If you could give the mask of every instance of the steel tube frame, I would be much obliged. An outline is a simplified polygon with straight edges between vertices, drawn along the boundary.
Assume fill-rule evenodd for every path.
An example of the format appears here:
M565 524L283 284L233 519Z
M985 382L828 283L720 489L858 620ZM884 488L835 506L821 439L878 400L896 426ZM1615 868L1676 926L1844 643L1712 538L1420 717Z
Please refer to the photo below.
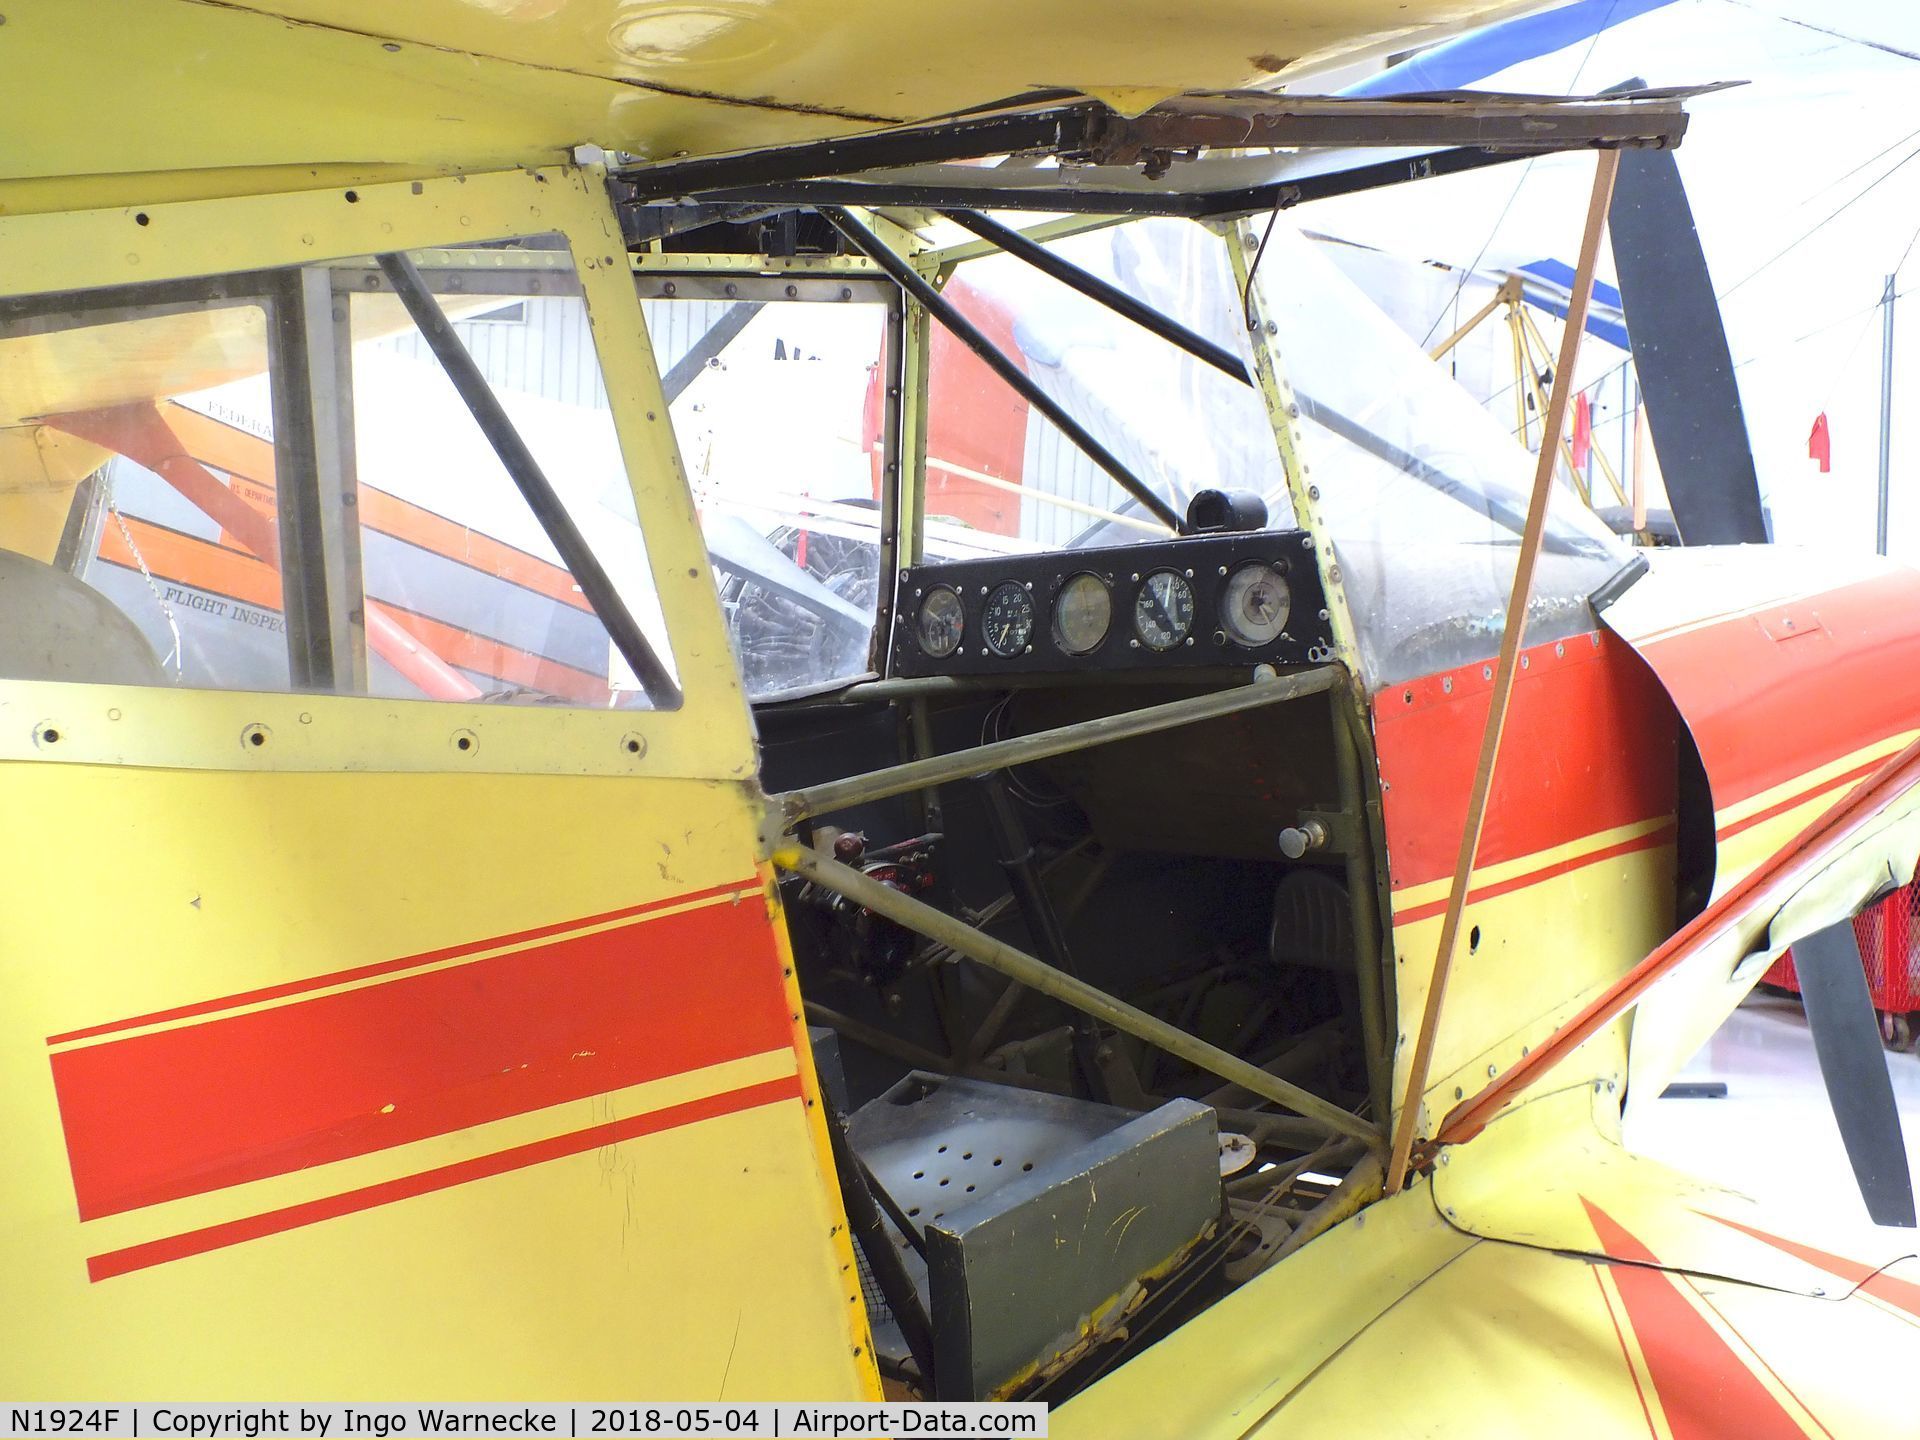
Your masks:
M956 117L928 124L891 127L755 152L631 166L615 172L640 201L671 199L726 203L760 187L1030 152L1123 155L1145 148L1413 148L1521 155L1594 146L1674 147L1686 132L1687 118L1679 102L1704 91L1699 88L1546 99L1492 93L1461 98L1369 100L1239 93L1218 97L1212 108L1185 96L1134 117L1120 116L1100 102L1063 92L1031 97L1030 108Z
M1256 384L1241 358L1120 289L1064 259L1024 235L985 216L969 210L949 209L940 212L944 217L1018 259L1249 387Z
M273 444L278 501L274 520L289 664L289 681L295 690L333 694L351 674L341 675L335 648L334 602L349 603L343 593L330 593L322 485L316 446L316 392L333 378L314 376L302 272L281 272L267 306L270 403L274 420Z
M377 256L379 266L518 489L653 706L660 709L677 708L683 696L564 505L408 256L395 252Z
M1457 147L1252 186L1205 191L1099 189L1091 186L1030 188L851 179L820 179L741 188L706 197L771 206L853 205L870 208L936 209L950 207L1100 217L1159 216L1207 220L1262 215L1281 208L1510 163L1538 152Z
M776 866L801 876L1005 976L1286 1109L1333 1132L1356 1139L1376 1149L1382 1146L1384 1138L1362 1119L1317 1096L1055 968L869 876L807 847L795 844L778 847L770 857Z
M1888 553L1891 441L1893 406L1894 322L1897 276L1890 274L1885 278L1882 301L1883 323L1877 487L1876 530L1876 553L1884 557Z
M1388 995L1388 968L1383 963L1382 926L1373 853L1373 833L1363 776L1359 738L1364 721L1364 702L1347 689L1337 687L1329 692L1332 739L1341 807L1349 818L1354 842L1346 845L1343 860L1354 939L1355 978L1369 1090L1376 1115L1386 1115L1392 1102L1392 1053Z
M836 206L822 206L819 211L856 248L880 265L926 312L932 315L1023 399L1042 414L1117 483L1175 533L1187 533L1183 518L1059 405L899 255L844 210Z
M883 360L882 474L879 497L878 584L875 620L868 651L868 667L876 674L884 673L899 597L900 570L899 535L903 503L904 448L903 401L908 360L905 329L904 295L896 289L889 294L884 325Z
M778 793L768 798L787 828L810 817L1090 747L1141 736L1326 691L1345 673L1337 667L1323 666L1286 675L1254 680L1246 685L1082 721L949 754L911 761L820 785Z

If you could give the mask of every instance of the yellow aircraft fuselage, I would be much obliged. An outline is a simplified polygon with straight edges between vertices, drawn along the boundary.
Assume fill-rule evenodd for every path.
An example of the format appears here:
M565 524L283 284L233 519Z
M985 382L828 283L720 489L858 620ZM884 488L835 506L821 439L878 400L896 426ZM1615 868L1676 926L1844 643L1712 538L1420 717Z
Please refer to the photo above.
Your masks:
M183 686L177 653L145 671L87 670L87 619L0 680L0 771L9 817L0 872L0 1126L9 1160L0 1202L0 1392L43 1399L876 1399L883 1376L812 1044L794 935L811 922L774 867L797 843L764 786L762 740L794 712L750 709L636 276L728 282L880 276L847 258L631 255L604 167L566 151L588 143L666 158L851 133L1061 83L1126 104L1403 43L1403 24L1465 22L1521 6L1284 5L1278 18L1223 6L1169 28L1149 3L934 21L891 5L638 7L442 0L396 19L376 5L17 4L0 34L3 76L46 114L0 141L0 550L0 601L20 634L77 597L71 536L175 625L188 605L298 642L282 685ZM1165 764L1171 789L1279 829L1304 802L1341 809L1350 899L1375 928L1340 1114L1348 1124L1297 1148L1337 1172L1276 1230L1226 1202L1205 1237L1107 1293L999 1393L1039 1393L1104 1344L1116 1363L1074 1379L1054 1435L1589 1434L1885 1434L1887 1368L1920 1352L1920 1289L1911 1260L1883 1270L1793 1239L1737 1198L1632 1157L1618 1142L1625 1085L1660 1085L1759 974L1747 955L1680 975L1660 1024L1617 1016L1496 1122L1382 1200L1378 1156L1406 1079L1492 675L1479 659L1368 684L1280 349L1257 339L1261 409L1326 607L1328 687L1185 745L1173 729L1126 774L1059 774L1119 801L1110 828L1129 834L1130 780ZM1668 625L1585 626L1530 646L1464 924L1472 928L1423 1100L1423 1137L1589 1008L1674 930L1688 819L1706 823L1714 891L1765 865L1915 735L1913 577L1892 571L1788 583L1691 577ZM320 383L340 354L405 331L393 256L425 270L448 318L484 312L479 276L531 276L578 310L609 427L594 451L531 402L512 415L573 521L627 504L641 543L599 558L630 600L628 635L564 546L436 512L400 483L425 474L459 496L479 440L393 434ZM399 540L540 600L540 624L584 638L564 655L359 582ZM927 313L905 304L883 537L902 568L924 562ZM1246 1278L1127 1349L1132 1308L1216 1244ZM1906 794L1825 875L1840 905L1910 824ZM1257 316L1287 278L1248 275L1256 232L1217 234ZM1846 690L1807 734L1754 726L1826 684ZM868 694L923 754L928 693ZM159 500L144 520L98 486L137 459ZM1263 1109L1199 1057L1193 1086L1227 1114ZM846 58L855 42L919 55L911 106L890 66ZM1791 651L1754 616L1784 606L1820 616ZM1164 848L1227 872L1245 853L1185 838ZM1304 776L1233 767L1299 748ZM1712 782L1706 800L1679 779L1689 742ZM155 432L169 402L212 424ZM933 1042L882 1034L906 1069ZM1047 699L1070 726L1094 687ZM1750 952L1777 949L1760 914L1741 932ZM1204 835L1213 817L1197 800L1173 828ZM1232 1020L1161 1007L1217 1038ZM619 495L579 480L610 455ZM1072 74L1024 68L1051 42ZM929 246L868 217L910 259ZM1000 23L1041 30L1010 56Z

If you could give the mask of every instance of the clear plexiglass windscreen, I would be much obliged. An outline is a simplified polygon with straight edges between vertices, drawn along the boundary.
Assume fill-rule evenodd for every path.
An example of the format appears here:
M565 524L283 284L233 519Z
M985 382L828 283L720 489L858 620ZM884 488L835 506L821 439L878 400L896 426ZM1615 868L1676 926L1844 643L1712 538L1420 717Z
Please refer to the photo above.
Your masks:
M1376 687L1491 657L1498 649L1533 478L1535 459L1315 247L1282 219L1274 225L1254 277L1262 304L1276 331L1271 340L1300 408L1300 446L1309 481L1316 486L1351 611L1365 679ZM1599 521L1566 484L1555 482L1528 609L1527 643L1544 643L1592 628L1588 596L1628 564L1632 552Z
M0 301L0 601L9 617L0 670L14 677L610 708L677 704L659 602L571 258L556 238L541 238L404 256L424 305L471 364L465 395L374 257L135 289ZM598 611L568 561L568 545L613 583ZM475 409L516 436L529 462L514 474Z
M749 696L762 700L826 689L868 672L879 587L879 499L885 471L885 308L862 297L848 301L648 300L645 315ZM1046 393L1178 512L1200 488L1252 489L1266 497L1274 527L1292 523L1272 432L1256 392L1018 261L996 255L963 262L944 288L948 299ZM936 560L1166 539L1169 530L942 326L930 327L924 552ZM1236 354L1247 354L1227 252L1219 236L1189 222L1145 219L1053 241L1061 257L1137 295Z
M961 263L943 294L1048 396L1153 493L1182 515L1193 495L1203 489L1255 491L1267 501L1270 525L1284 528L1292 519L1273 433L1257 391L1013 256L997 254ZM965 553L970 539L981 549L1054 549L1116 545L1168 538L1171 532L1112 476L945 330L935 329L929 362L927 476L928 554ZM1142 219L1064 237L1046 246L1059 258L1120 289L1243 360L1248 351L1227 250L1218 234L1185 220Z
M885 460L881 371L886 344L887 307L873 300L660 299L643 301L643 311L745 687L751 700L766 700L830 688L867 674L879 592L879 487Z

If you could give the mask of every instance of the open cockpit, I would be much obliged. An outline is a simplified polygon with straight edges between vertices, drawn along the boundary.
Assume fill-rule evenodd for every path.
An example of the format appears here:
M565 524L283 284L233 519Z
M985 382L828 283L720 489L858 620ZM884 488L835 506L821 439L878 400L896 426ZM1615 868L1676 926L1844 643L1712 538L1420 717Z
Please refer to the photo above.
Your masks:
M498 231L429 244L470 219L453 184L343 190L341 232L310 257L153 282L77 285L0 299L0 597L29 621L0 652L8 679L315 698L292 722L231 724L247 761L295 754L336 720L326 700L486 706L386 767L520 766L535 733L512 716L565 711L564 770L732 786L763 814L756 843L777 907L883 1376L938 1399L1069 1396L1378 1196L1401 1031L1374 700L1388 686L1492 658L1525 515L1525 454L1279 212L1303 199L1425 173L1402 159L1308 172L1282 143L1425 143L1447 164L1484 164L1489 126L1531 146L1665 143L1679 109L1659 96L1552 108L1546 136L1520 101L1415 103L1370 133L1235 96L1122 122L1100 106L947 125L830 180L802 153L616 169L618 234L554 226L512 176ZM1591 626L1586 597L1629 563L1625 549L1582 508L1556 504L1547 520L1528 640L1550 644ZM759 748L716 781L697 728L745 692ZM34 731L41 753L118 758L112 730L51 718ZM1197 182L1167 188L1160 157L1221 144L1222 125L1274 145L1196 166ZM1033 166L976 166L1039 126L1054 138ZM616 858L681 886L673 843ZM365 242L427 191L404 246ZM610 334L614 287L639 323Z

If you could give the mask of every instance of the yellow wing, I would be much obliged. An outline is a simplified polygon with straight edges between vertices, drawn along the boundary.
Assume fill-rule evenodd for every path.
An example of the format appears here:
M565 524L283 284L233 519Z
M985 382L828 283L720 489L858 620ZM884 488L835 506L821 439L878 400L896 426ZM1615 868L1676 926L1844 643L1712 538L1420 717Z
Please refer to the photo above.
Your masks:
M0 50L0 178L148 174L230 166L237 187L254 167L337 166L363 177L424 169L465 171L556 160L583 142L654 158L753 148L919 120L1051 87L1147 102L1174 91L1278 81L1295 85L1332 66L1545 5L1542 0L1236 0L1169 7L1163 0L978 0L962 8L894 0L254 0L15 0Z

